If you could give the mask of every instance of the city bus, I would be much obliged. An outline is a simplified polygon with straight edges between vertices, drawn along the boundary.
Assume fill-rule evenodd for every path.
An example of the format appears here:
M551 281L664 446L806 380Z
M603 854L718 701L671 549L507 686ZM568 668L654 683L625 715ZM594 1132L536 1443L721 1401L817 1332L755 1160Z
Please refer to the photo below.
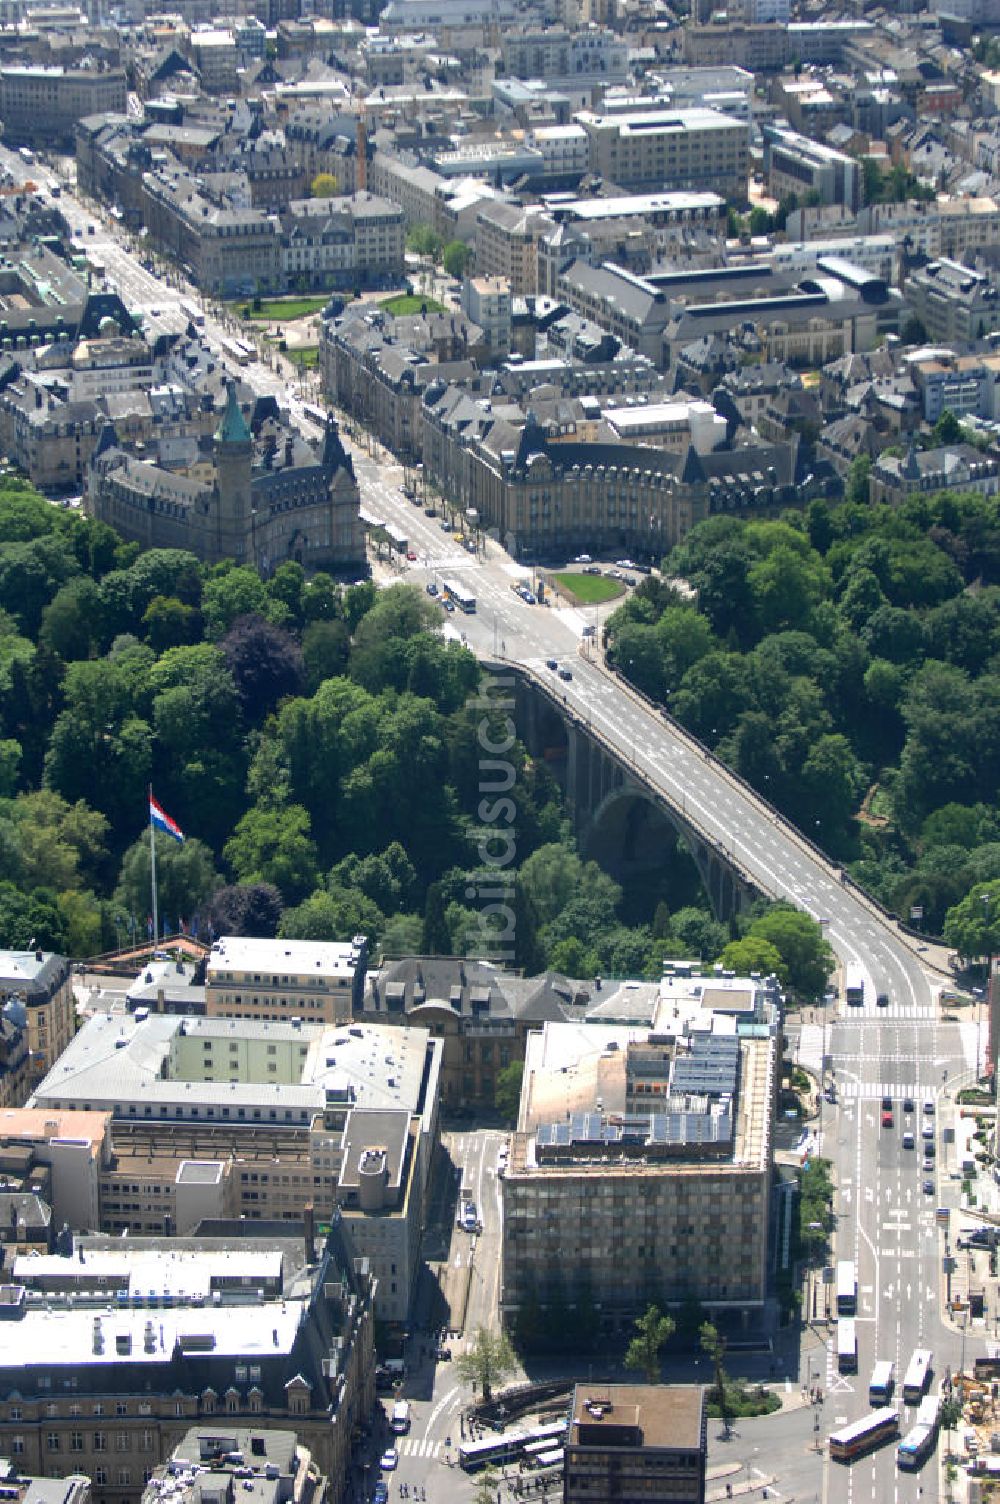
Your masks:
M845 1315L852 1315L856 1314L857 1286L855 1266L853 1260L845 1259L838 1261L836 1285L837 1310L838 1316Z
M836 1337L837 1365L840 1372L856 1372L858 1362L856 1324L854 1317L842 1317L838 1319Z
M565 1439L567 1425L566 1421L562 1420L528 1428L525 1434L526 1439L523 1450L526 1456L535 1448L549 1449L561 1445Z
M845 974L845 998L848 1005L853 1006L863 1006L865 1001L865 981L863 971L858 967L847 967Z
M885 1406L890 1403L894 1387L894 1364L890 1361L880 1361L875 1364L871 1377L869 1388L869 1401L874 1406Z
M467 614L473 614L476 610L476 598L469 590L458 582L453 580L444 580L443 585L443 590L445 597L451 600L457 608Z
M525 1431L514 1430L502 1435L475 1441L463 1442L459 1448L459 1465L466 1471L472 1472L484 1467L502 1465L514 1460L521 1454L527 1438Z
M917 1349L913 1353L905 1374L903 1386L903 1396L905 1403L918 1404L924 1396L931 1373L932 1355L931 1350Z
M914 1425L898 1445L896 1457L898 1468L905 1470L918 1468L934 1448L937 1435L940 1403L938 1396L927 1396L920 1403Z
M233 338L226 338L221 341L222 354L241 366L245 366L251 363L256 357L256 350L246 342Z
M829 1447L831 1460L849 1462L889 1440L898 1438L899 1422L897 1413L894 1409L886 1407L874 1411L829 1436Z

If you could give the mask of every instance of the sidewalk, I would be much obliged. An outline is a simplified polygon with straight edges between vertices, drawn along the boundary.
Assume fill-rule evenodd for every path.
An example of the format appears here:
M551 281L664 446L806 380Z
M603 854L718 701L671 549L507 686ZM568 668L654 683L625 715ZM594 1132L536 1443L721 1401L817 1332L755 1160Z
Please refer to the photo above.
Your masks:
M710 1468L706 1473L706 1504L715 1504L715 1501L739 1498L748 1498L770 1488L774 1481L773 1476L765 1475L755 1478L748 1478L746 1464L738 1462L733 1462ZM744 1474L738 1481L723 1482L720 1487L714 1489L710 1486L735 1474Z

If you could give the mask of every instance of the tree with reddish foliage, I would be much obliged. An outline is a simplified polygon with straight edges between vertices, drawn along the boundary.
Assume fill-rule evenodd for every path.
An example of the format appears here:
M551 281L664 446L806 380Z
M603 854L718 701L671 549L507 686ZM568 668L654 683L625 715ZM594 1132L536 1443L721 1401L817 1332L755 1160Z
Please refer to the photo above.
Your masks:
M233 675L242 707L248 722L259 724L281 699L299 693L303 680L302 650L289 633L267 621L255 612L236 618L221 644L227 665Z

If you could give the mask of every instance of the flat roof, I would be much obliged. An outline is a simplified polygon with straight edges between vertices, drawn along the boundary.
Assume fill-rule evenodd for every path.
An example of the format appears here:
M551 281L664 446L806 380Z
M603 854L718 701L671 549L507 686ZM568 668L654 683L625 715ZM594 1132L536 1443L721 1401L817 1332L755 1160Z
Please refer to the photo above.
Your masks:
M253 1300L253 1319L248 1319L248 1304L155 1309L155 1345L146 1350L146 1329L152 1318L150 1308L96 1310L93 1305L79 1309L44 1310L28 1308L21 1319L4 1322L2 1368L32 1369L116 1368L122 1364L166 1367L173 1362L175 1345L188 1352L208 1352L214 1357L290 1356L301 1324L307 1319L308 1305L304 1299L261 1301ZM101 1352L95 1352L94 1330L99 1317L104 1337ZM128 1349L127 1358L119 1349L119 1337Z
M86 1020L30 1099L40 1125L57 1115L44 1105L76 1101L113 1112L117 1119L144 1121L180 1118L213 1127L268 1126L265 1117L251 1119L247 1114L259 1112L275 1125L306 1122L329 1104L351 1107L419 1109L429 1033L425 1028L367 1024L328 1025L156 1014L144 1018L118 1011L98 1013ZM228 1043L241 1044L242 1079L230 1079ZM220 1046L208 1067L201 1050L210 1040ZM270 1043L280 1046L274 1058L264 1054ZM272 1058L278 1071L265 1071Z
M645 1448L676 1449L701 1452L706 1425L705 1388L696 1385L652 1384L613 1384L589 1382L575 1385L569 1441L571 1445L614 1445L614 1439L602 1439L602 1432L614 1433L619 1426L631 1427L639 1432L638 1444ZM621 1443L633 1447L635 1441ZM578 1436L583 1429L585 1440Z
M223 976L236 972L250 972L267 973L265 980L276 974L353 975L357 966L357 956L353 943L263 939L247 937L222 936L214 943L208 958L208 976Z

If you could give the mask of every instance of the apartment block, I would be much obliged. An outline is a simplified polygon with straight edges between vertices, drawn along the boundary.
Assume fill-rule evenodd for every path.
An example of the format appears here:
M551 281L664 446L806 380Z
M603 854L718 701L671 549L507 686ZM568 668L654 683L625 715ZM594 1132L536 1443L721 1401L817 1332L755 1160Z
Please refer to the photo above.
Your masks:
M538 290L537 273L537 244L542 235L554 229L554 222L540 206L521 206L497 200L485 203L476 213L476 272L487 278L503 277L507 279L512 297L518 298L533 295Z
M905 281L904 296L907 308L922 323L927 339L935 343L951 345L979 340L1000 328L1000 291L988 275L946 258L940 258L909 274Z
M205 1219L239 1218L246 1223L298 1221L307 1202L323 1221L342 1214L355 1253L368 1259L378 1280L377 1305L381 1319L403 1324L409 1312L417 1271L426 1191L437 1132L442 1045L423 1029L344 1022L336 1026L151 1014L140 1008L134 1014L96 1015L80 1030L56 1073L39 1087L31 1103L54 1121L81 1106L110 1116L99 1149L88 1159L99 1205L87 1208L88 1220L68 1223L118 1234L170 1236L190 1231ZM0 1129L16 1134L19 1120L0 1116Z
M299 199L290 203L282 221L281 270L285 286L298 289L329 289L398 282L404 269L405 231L403 212L399 205L364 191L349 197L325 199Z
M581 110L575 120L586 130L590 143L590 169L621 188L666 191L688 188L714 191L725 197L743 201L747 191L748 159L748 133L745 123L710 109L657 109L607 114Z
M205 977L206 1014L210 1017L261 1019L288 1022L297 1017L301 1022L330 1024L348 1021L362 1000L367 962L367 941L361 936L348 943L276 940L228 936L215 941L208 956Z
M123 112L127 109L127 84L124 69L72 69L55 66L25 66L10 64L0 68L0 118L3 122L5 142L65 146L72 144L76 122L90 115Z
M494 361L509 352L511 345L511 289L505 278L478 275L465 280L462 297L463 307L471 321L482 329L486 344Z
M270 1425L294 1431L330 1484L331 1501L346 1497L354 1430L369 1418L374 1396L372 1290L368 1272L353 1256L337 1223L324 1241L254 1230L251 1241L237 1222L215 1236L173 1240L168 1249L150 1240L78 1239L62 1254L18 1257L0 1291L4 1338L0 1354L0 1452L27 1472L48 1475L72 1469L92 1478L94 1504L137 1504L149 1480L195 1426L236 1433Z
M33 1083L45 1075L73 1036L75 1024L75 1006L70 963L63 957L40 949L33 951L0 950L0 998L20 1003L25 1013L30 1060L29 1071Z
M854 212L859 208L864 193L860 164L857 160L799 132L779 126L764 126L764 170L770 193L779 200L795 194L798 199L815 192L822 204L842 204Z
M504 1320L515 1328L555 1302L595 1309L607 1330L623 1329L653 1301L670 1307L695 1298L715 1313L748 1316L762 1310L766 1298L779 1007L761 997L762 985L750 979L726 989L665 981L653 1027L638 1029L615 1025L551 1023L528 1040L519 1118L503 1188L504 1218L500 1304ZM743 1027L743 1023L762 1017L767 1027Z
M653 1384L588 1384L575 1385L565 1452L563 1504L614 1504L639 1499L675 1504L704 1504L706 1487L707 1423L706 1391L700 1386Z

